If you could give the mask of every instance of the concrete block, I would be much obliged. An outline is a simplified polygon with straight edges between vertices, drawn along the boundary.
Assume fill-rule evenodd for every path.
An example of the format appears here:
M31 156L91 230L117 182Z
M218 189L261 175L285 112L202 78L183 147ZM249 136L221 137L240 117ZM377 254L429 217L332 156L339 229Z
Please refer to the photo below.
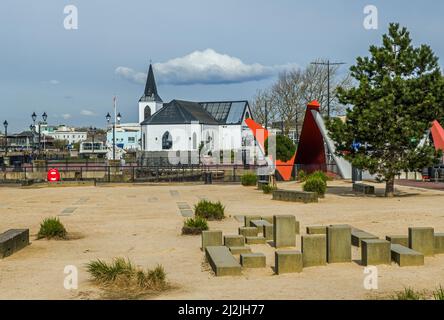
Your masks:
M206 246L205 251L207 260L212 268L216 275L217 276L232 276L241 275L241 266L230 252L228 248L224 246Z
M257 215L247 215L245 216L244 217L244 227L250 227L250 221L255 220L261 220L261 216Z
M255 227L240 227L239 230L239 235L243 235L245 237L250 236L258 236L258 229Z
M230 252L234 255L238 255L244 253L251 253L251 248L248 246L241 246L239 247L229 247Z
M362 264L366 266L373 265L387 264L387 265L391 264L391 245L389 241L380 239L362 239L361 242L362 247L361 252L361 260Z
M444 233L435 233L434 236L435 239L434 244L434 253L437 254L443 254L444 252Z
M334 225L327 227L327 263L340 263L351 262L351 227L348 225Z
M11 229L1 234L0 235L0 259L7 257L29 245L29 229Z
M292 247L296 246L296 221L295 216L289 215L278 215L280 216L275 215L273 220L274 232L273 240L276 248L287 247Z
M387 235L386 238L391 244L398 244L407 247L409 246L408 236L406 235Z
M293 191L295 190L274 190L273 193L273 200L284 201L296 202L309 203L318 202L318 194L315 192Z
M262 216L261 219L267 221L271 224L273 223L273 216Z
M391 244L391 259L397 263L400 267L413 266L420 266L424 265L424 255L421 253L413 250L407 247L397 244Z
M211 246L223 246L223 242L222 231L216 230L218 231L214 231L213 230L209 231L203 231L201 236L202 244L202 250L205 250L206 247Z
M302 272L303 267L302 252L294 250L288 251L281 251L279 250L275 252L275 270L276 274L291 273L298 273Z
M249 268L262 268L266 267L266 258L264 254L262 253L247 253L245 254L241 254L240 256L240 260L242 267Z
M266 240L272 240L274 239L273 230L274 228L272 224L268 224L270 225L264 225L263 228L263 235Z
M319 234L325 234L326 236L327 230L327 226L307 226L306 229L306 233L310 235Z
M237 247L244 246L245 244L245 237L241 235L226 235L228 236L224 236L224 245L228 247Z
M434 229L427 227L410 227L408 232L409 236L409 248L422 253L426 256L433 256L434 254L435 239L434 236Z
M306 267L319 266L326 265L327 259L326 249L327 247L327 242L326 235L303 235L302 238L302 248L303 266Z
M361 183L353 183L353 191L360 193L362 193L368 195L374 195L375 193L375 187L373 186Z
M263 226L266 224L270 224L265 220L251 220L250 223L250 227L256 227L258 229L258 233L262 233L263 231Z
M376 239L380 238L376 236L367 232L356 228L352 228L351 233L351 241L353 246L360 247L362 239Z
M249 244L264 244L266 243L266 239L263 237L255 236L257 237L246 237L246 243Z
M298 236L300 233L300 222L296 220L295 223L295 232Z

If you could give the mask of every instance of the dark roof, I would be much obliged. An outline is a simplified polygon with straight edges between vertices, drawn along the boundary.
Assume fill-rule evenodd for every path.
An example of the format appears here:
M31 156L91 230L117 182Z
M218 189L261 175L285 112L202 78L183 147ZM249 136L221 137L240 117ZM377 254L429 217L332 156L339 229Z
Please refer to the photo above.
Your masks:
M211 116L199 103L187 101L177 100L173 100L165 105L159 110L150 117L141 123L142 125L151 124L186 124L196 122L203 124L218 125L219 123L216 119Z
M150 63L149 70L147 75L147 79L145 87L144 94L140 99L139 101L153 101L162 102L162 100L158 94L152 66Z
M244 118L244 114L248 106L248 101L243 100L239 101L227 101L205 102L199 102L200 105L209 113L221 124L240 124Z

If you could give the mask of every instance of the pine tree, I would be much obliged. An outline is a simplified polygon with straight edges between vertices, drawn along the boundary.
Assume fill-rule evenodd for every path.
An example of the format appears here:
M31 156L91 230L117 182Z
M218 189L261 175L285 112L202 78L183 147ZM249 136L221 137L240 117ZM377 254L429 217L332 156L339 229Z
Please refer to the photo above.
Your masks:
M437 156L433 146L421 145L420 142L431 125L431 121L444 118L444 82L437 58L429 46L425 45L414 47L407 28L400 28L399 24L390 24L388 34L383 36L383 43L381 47L370 46L370 57L358 57L355 65L350 68L352 77L357 81L358 86L350 89L338 88L338 98L341 103L349 106L345 123L336 118L328 122L328 128L337 148L338 154L351 161L355 167L368 170L386 182L386 196L390 197L394 195L394 182L395 176L406 170L417 170L433 164Z

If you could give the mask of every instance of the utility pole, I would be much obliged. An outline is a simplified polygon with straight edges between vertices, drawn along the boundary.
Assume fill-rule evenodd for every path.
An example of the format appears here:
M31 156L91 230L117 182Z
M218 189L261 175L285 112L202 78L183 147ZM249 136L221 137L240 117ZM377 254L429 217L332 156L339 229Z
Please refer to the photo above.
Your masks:
M327 62L313 62L310 64L314 65L318 65L327 66L327 116L329 120L330 118L330 69L331 71L330 67L333 66L342 65L347 63L341 62L332 62L329 60L325 61Z

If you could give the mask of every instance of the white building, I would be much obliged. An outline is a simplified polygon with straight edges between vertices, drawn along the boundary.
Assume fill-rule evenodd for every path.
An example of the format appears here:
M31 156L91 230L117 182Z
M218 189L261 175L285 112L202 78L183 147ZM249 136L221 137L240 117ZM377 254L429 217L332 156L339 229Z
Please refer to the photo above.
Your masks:
M79 142L85 141L87 138L87 131L78 131L74 128L63 125L57 126L57 127L45 125L41 124L43 125L37 127L37 131L40 130L42 135L54 138L56 140L64 140L68 142L68 144L73 144Z
M141 149L141 127L139 123L117 123L115 129L115 142L117 147L129 151L136 151ZM113 142L113 128L111 124L107 131L107 144L112 146Z
M190 102L192 101L174 100L164 104L157 91L153 70L150 64L144 95L139 99L139 119L141 123L142 141L142 150L146 152L173 151L197 151L202 143L208 151L217 150L239 150L252 141L252 135L245 123L245 119L252 117L250 107L247 101Z

